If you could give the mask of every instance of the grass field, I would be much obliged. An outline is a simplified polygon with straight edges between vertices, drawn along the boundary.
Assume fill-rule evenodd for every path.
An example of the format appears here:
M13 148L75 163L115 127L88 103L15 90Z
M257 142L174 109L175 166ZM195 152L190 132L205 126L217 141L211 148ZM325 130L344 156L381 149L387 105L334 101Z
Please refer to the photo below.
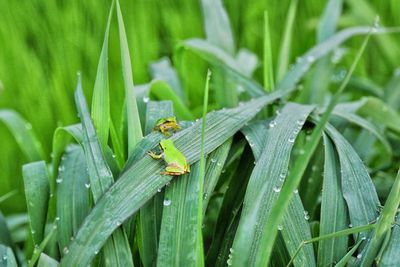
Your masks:
M261 1L221 0L50 1L33 0L29 1L0 1L0 232L0 266L264 266L400 266L400 222L397 212L400 201L399 149L400 137L400 2L396 0ZM166 135L154 128L158 120L176 116L177 122L164 122L161 126L180 127ZM164 160L155 160L147 154L164 152ZM175 144L160 148L161 139L172 139ZM175 170L172 176L166 167L166 163Z

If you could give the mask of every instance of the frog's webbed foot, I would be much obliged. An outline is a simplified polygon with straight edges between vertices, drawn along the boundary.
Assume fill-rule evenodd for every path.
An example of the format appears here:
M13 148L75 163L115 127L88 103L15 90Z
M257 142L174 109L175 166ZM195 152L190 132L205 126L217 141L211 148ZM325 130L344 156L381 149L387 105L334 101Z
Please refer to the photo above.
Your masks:
M151 151L148 151L147 154L154 159L161 159L163 155L163 153L157 154Z

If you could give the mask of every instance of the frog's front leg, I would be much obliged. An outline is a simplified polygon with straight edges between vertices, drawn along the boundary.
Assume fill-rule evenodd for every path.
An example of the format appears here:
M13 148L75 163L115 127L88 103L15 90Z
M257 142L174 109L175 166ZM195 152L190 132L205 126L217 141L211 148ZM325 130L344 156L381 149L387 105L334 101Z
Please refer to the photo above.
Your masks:
M157 154L151 151L148 151L147 154L154 159L161 159L163 156L163 152L162 152L159 154Z

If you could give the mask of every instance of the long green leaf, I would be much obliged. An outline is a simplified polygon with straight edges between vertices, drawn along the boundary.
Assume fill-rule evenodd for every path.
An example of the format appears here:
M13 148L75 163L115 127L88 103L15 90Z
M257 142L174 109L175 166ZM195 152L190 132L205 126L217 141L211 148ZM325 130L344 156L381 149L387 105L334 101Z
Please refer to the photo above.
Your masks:
M342 190L340 184L340 177L338 173L339 166L337 156L335 153L331 140L324 134L325 156L324 171L323 188L321 206L320 232L319 233L321 236L343 230L347 228L348 217L345 202L342 195ZM338 261L343 258L347 251L347 246L348 238L344 236L342 237L334 238L320 241L318 247L318 266L325 266Z
M144 266L155 266L157 259L157 255L159 239L161 220L163 208L162 204L164 195L160 188L159 192L140 209L140 224L142 248L141 252L141 256ZM171 101L164 101L158 102L150 101L147 103L146 124L145 130L146 134L151 133L157 120L163 117L168 117L173 116L173 109ZM146 140L146 136L145 138L141 140ZM149 149L155 145L148 148Z
M399 226L400 222L400 216L397 216L395 223L392 228L391 237L379 263L379 266L384 267L395 266L399 266L400 264L400 228Z
M73 239L85 217L86 217L89 212L91 207L90 194L90 184L85 157L83 150L80 146L75 145L68 148L63 156L57 180L57 215L56 219L58 227L57 233L59 246L62 254L66 253L68 250L68 245Z
M54 259L43 253L41 253L38 263L38 267L58 267L59 265L59 263Z
M143 136L141 127L139 114L137 106L132 73L132 69L130 56L126 33L122 15L120 7L119 0L117 0L116 3L117 14L120 43L121 53L122 68L124 80L125 94L126 108L127 116L128 138L128 150L129 154L132 152L136 144L141 140Z
M12 243L11 233L8 226L4 216L3 215L0 210L0 244L3 244L8 246L12 246L13 242Z
M82 265L86 266L95 255L94 252L98 250L111 234L118 226L117 221L123 221L134 213L155 194L157 190L169 182L172 177L159 174L164 168L162 163L145 156L137 161L130 167L126 170L118 180L99 201L93 210L88 216L70 247L70 252L61 262L61 266L69 266L73 264ZM211 113L207 115L207 121L205 149L206 154L210 153L224 142L243 126L248 121L255 116L260 109L277 98L279 94L273 94L249 102L235 109L222 110L218 112ZM172 138L176 146L186 157L191 164L199 160L200 138L200 123L198 122L192 126L176 134Z
M270 92L274 89L274 83L273 62L272 53L271 42L270 29L268 12L266 10L264 13L264 34L263 67L263 74L264 87L265 91Z
M88 167L90 182L90 186L95 203L98 201L113 183L113 175L106 161L92 121L90 117L85 97L83 93L80 76L75 94L76 105L81 119L83 136L83 141L82 145L85 152L86 163ZM113 266L133 266L132 257L126 234L122 228L119 228L111 237L105 245L104 248L104 258L105 264ZM119 226L123 223L117 220L116 222Z
M41 144L38 140L34 132L33 133L32 125L24 120L19 114L12 110L0 110L0 121L6 124L9 129L15 138L18 145L29 161L36 161L45 159L45 155Z
M281 81L287 71L289 63L292 40L293 28L297 11L298 0L291 0L288 12L285 23L285 29L284 27L283 37L281 41L281 46L280 46L276 80Z
M290 154L295 140L310 111L314 108L310 106L304 106L290 103L284 107L283 111L275 120L270 123L270 129L267 135L266 143L262 155L256 164L247 187L243 210L233 246L234 252L232 256L232 266L244 266L256 264L257 257L261 257L265 250L261 243L263 235L270 234L271 229L267 230L264 226L269 219L269 214L280 192L285 180L288 170ZM298 265L305 261L307 265L313 266L314 262L314 256L310 246L306 251L298 260ZM286 225L286 233L290 235L291 220ZM300 224L300 218L294 216L293 220ZM304 214L301 214L301 221L304 222ZM293 252L298 248L294 247ZM279 230L283 227L279 225Z
M96 128L100 143L104 151L107 144L109 131L110 111L109 87L108 68L108 53L109 31L113 12L114 4L113 0L110 10L105 32L103 44L98 65L96 78L93 91L92 102L92 114L93 122Z
M23 174L25 189L25 193L27 204L28 213L30 218L31 233L33 238L34 244L38 244L42 241L44 233L44 228L46 223L48 203L49 197L49 177L46 164L43 160L38 162L30 163L23 166Z

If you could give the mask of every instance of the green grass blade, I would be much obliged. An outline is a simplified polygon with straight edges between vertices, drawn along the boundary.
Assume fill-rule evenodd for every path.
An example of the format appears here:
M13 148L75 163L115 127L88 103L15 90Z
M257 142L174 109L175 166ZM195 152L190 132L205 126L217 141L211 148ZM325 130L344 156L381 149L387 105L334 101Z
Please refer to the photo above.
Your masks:
M286 177L288 170L290 154L295 140L309 113L312 111L313 107L309 106L304 106L290 103L284 107L280 115L271 122L263 152L254 169L247 187L243 210L233 246L235 252L232 256L232 266L244 266L256 264L256 258L264 256L265 249L261 241L264 235L269 235L272 229L263 227L270 220L269 214L277 198L281 191L282 185L287 183ZM306 260L307 264L314 265L312 249L308 248L309 255L303 254L300 260ZM304 223L304 214L301 214L301 219ZM290 225L286 225L289 232ZM256 141L250 140L249 143ZM278 230L278 224L275 229ZM294 194L292 189L291 194Z
M400 82L400 73L399 71L395 71L395 73L388 83L386 85L384 88L384 99L387 104L391 107L397 110L399 110L399 106L396 104L400 102L400 90L399 86Z
M2 244L0 244L0 266L9 267L18 267L18 265L13 252L11 248L6 246Z
M336 267L344 267L349 266L348 263L351 259L352 259L353 255L356 251L363 241L364 240L359 240L346 254L340 261L339 260L335 266Z
M324 135L325 155L324 171L323 186L321 206L320 230L319 234L322 236L331 233L346 229L348 226L348 217L346 205L342 195L342 191L340 183L340 177L338 173L339 163L331 141L326 135ZM318 266L325 266L342 259L347 252L347 246L348 238L344 236L320 241L318 247Z
M159 80L157 81L153 81L150 86L150 95L159 100L169 100L173 102L174 108L175 113L178 118L184 120L191 120L195 119L191 112L188 108L176 94L172 88L170 87L168 83L167 83L163 81Z
M40 244L40 245L35 246L32 256L28 264L29 267L34 267L39 258L41 254L45 249L49 242L49 241L53 240L53 238L56 234L57 230L57 226L54 224L52 227L51 225L51 229L47 234L43 240Z
M206 172L204 181L203 194L203 214L205 214L206 210L212 194L216 186L221 174L229 152L232 143L232 139L228 139L227 141L208 155L206 166Z
M284 216L286 208L288 207L293 196L293 192L298 186L310 160L319 143L321 136L334 108L338 101L341 94L344 90L358 62L359 61L371 35L371 28L369 33L366 37L348 73L343 82L329 103L327 108L320 121L315 128L309 140L304 147L304 153L299 155L294 164L292 171L289 176L276 201L276 205L272 207L270 217L266 224L264 229L272 229L272 232L268 235L262 236L261 244L263 244L265 255L257 258L256 264L261 265L265 265L269 262L275 238L276 238L276 231Z
M400 216L397 216L395 223L392 228L391 237L387 246L383 254L381 260L380 258L379 266L384 267L395 266L399 266L400 264L400 228L399 226L400 222Z
M320 20L318 29L317 34L317 41L318 43L322 42L326 40L330 37L335 34L337 23L341 14L342 10L343 0L329 0L325 7L321 20Z
M264 38L263 65L264 68L263 71L264 76L263 78L265 91L270 92L274 90L274 83L273 62L272 54L271 41L269 19L268 13L266 10L264 13Z
M369 121L361 117L356 114L344 111L337 108L336 107L332 114L338 116L347 120L365 129L376 137L382 144L386 152L389 156L390 158L392 155L392 149L386 137L381 133L382 132L378 129L379 128Z
M54 259L43 253L41 253L38 263L38 267L58 267L59 265L59 263Z
M163 192L159 192L140 209L140 217L141 243L142 248L141 253L141 258L144 266L154 266L157 261L157 255L159 239L161 220L163 208L163 204L164 196ZM168 117L173 116L173 109L171 101L163 101L159 102L149 101L147 104L146 121L145 132L147 134L151 133L157 120L163 117ZM145 138L141 140L146 140L146 136Z
M30 224L32 237L35 245L40 244L43 238L44 232L44 228L46 223L48 203L49 199L49 177L46 165L44 161L39 161L41 162L36 162L27 164L23 166L23 174L28 213L30 218Z
M157 191L171 180L171 176L160 175L160 172L165 168L163 163L146 156L135 162L132 166L128 168L104 196L100 200L92 211L88 216L70 247L70 253L66 255L61 262L61 266L69 266L72 264L87 265L95 255L95 253L118 226L117 221L123 221L134 213L150 199ZM247 122L256 115L259 110L267 104L275 100L277 96L265 96L249 102L235 109L227 109L212 113L207 115L207 126L206 131L205 153L207 154L214 150L227 140ZM191 164L199 160L200 138L200 121L192 126L175 134L172 138L176 146L186 157Z
M354 227L371 223L376 218L378 206L380 205L376 191L368 172L362 161L354 150L351 145L340 133L331 126L328 125L326 129L335 146L339 157L341 173L341 184L344 198L345 198L349 213L351 223ZM361 234L358 238L366 237L366 234Z
M57 179L57 215L56 219L58 227L58 241L61 252L63 254L68 251L68 245L73 239L85 217L86 217L89 212L91 207L90 194L90 184L85 157L83 150L80 146L69 146L64 155L60 166L60 170Z
M210 43L219 47L223 50L229 54L233 55L235 52L235 44L232 31L231 29L228 15L223 6L223 0L201 0L204 19L205 29L207 40Z
M15 138L17 143L24 154L29 161L36 161L45 159L45 155L41 144L38 140L34 132L33 133L32 125L22 118L19 114L14 111L10 110L6 110L2 109L4 110L0 110L0 119L8 128L11 132Z
M202 266L198 253L199 248L197 219L198 215L199 203L198 195L200 191L200 184L198 178L200 173L199 163L192 165L190 174L179 177L171 182L170 186L166 187L164 202L163 214L161 226L159 247L157 261L157 266ZM200 207L200 212L202 211Z
M104 156L92 121L90 117L85 97L83 93L80 76L75 94L76 105L81 119L83 134L83 141L82 145L85 152L86 163L88 167L90 182L90 186L93 196L94 202L96 203L113 183L113 175L108 165ZM104 248L104 262L113 266L133 266L132 257L126 235L122 228L119 228L111 237L105 245ZM119 226L123 223L117 220L116 222Z
M139 114L137 106L132 73L132 68L126 33L122 15L120 7L119 1L117 0L116 4L118 23L119 34L121 50L121 54L122 68L124 80L125 93L126 105L127 118L128 136L128 153L130 154L133 150L136 144L141 140L143 136L141 126Z
M108 141L110 114L109 82L108 73L108 53L109 31L113 12L114 4L113 0L110 10L105 32L103 44L98 64L97 73L93 91L92 102L92 114L93 122L95 126L100 143L103 149L104 150L107 145Z
M288 69L289 64L291 47L293 31L293 27L297 11L298 0L291 0L288 12L285 23L285 28L283 34L283 39L282 37L279 53L277 70L276 74L277 74L276 80L281 81Z

